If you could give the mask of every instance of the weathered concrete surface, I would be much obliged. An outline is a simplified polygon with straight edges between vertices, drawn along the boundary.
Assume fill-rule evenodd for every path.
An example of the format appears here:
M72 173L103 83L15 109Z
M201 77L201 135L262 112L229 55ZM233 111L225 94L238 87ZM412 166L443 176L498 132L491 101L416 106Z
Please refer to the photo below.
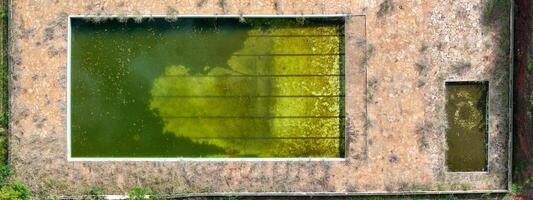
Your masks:
M484 0L385 1L363 0L309 0L305 1L271 0L256 1L234 0L218 1L206 0L172 1L130 0L118 1L106 0L96 1L18 0L12 2L11 31L11 112L10 160L15 171L14 178L21 180L37 194L80 194L92 187L100 187L110 194L123 194L135 186L149 187L162 193L207 192L363 192L506 189L508 94L508 68L494 65L497 55L494 47L497 42L496 33L483 29L480 21ZM351 14L346 27L346 46L347 92L348 140L346 161L322 162L67 162L66 115L67 15L173 15L177 14ZM486 80L490 81L488 173L447 173L445 165L445 137L444 84L445 80Z

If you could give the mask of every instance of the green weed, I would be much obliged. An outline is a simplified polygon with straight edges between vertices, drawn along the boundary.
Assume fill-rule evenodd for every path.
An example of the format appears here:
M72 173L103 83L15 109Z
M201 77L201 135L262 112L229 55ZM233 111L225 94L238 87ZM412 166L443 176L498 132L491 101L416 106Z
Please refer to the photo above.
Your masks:
M93 187L95 188L92 188L86 192L84 197L81 199L86 200L104 200L106 199L103 194L103 192L101 188Z
M4 164L0 166L0 186L4 186L7 182L7 180L10 174L11 174L11 170L9 166Z
M159 195L153 192L150 189L146 188L138 187L134 187L128 194L128 200L160 200L165 199Z
M7 200L29 200L30 198L29 191L21 182L17 181L15 181L15 182L9 185L3 187L0 191L0 199Z

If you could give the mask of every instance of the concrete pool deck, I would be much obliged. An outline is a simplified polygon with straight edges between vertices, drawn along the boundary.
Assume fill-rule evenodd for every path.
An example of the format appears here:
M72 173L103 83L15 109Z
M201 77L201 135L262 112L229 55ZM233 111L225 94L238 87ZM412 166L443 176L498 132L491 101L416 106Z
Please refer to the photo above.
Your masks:
M403 1L374 1L370 0L334 1L309 0L300 2L284 0L260 1L166 1L127 0L123 1L24 1L11 1L10 32L10 103L11 109L9 158L15 172L14 179L19 179L36 194L45 192L56 195L79 195L94 187L103 188L106 194L124 194L135 186L147 187L165 194L246 194L352 195L357 194L424 193L504 192L508 186L508 136L509 66L496 65L500 49L496 32L482 27L481 18L485 1L475 0L407 2ZM352 90L345 93L353 99L345 103L348 113L346 134L347 140L346 158L342 160L296 161L217 161L69 161L67 147L67 41L69 16L104 16L133 17L165 15L170 17L186 15L336 15L348 15L346 26L346 84L354 85ZM488 172L448 172L445 163L446 142L445 81L489 81L488 124Z

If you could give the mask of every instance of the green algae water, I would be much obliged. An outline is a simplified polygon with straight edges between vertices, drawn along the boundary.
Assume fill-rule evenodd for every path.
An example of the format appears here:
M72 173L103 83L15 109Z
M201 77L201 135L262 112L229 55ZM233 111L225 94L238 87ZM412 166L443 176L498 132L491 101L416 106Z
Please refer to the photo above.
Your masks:
M345 144L344 125L344 20L340 18L308 18L304 20L292 18L247 18L245 22L235 18L181 18L176 21L168 21L163 18L146 19L140 22L111 19L101 22L94 22L79 18L71 18L70 88L71 148L71 157L343 157Z
M450 82L446 83L447 99L446 107L448 123L447 134L446 133L448 146L447 155L447 163L449 171L486 171L487 147L487 101L488 83L484 82Z

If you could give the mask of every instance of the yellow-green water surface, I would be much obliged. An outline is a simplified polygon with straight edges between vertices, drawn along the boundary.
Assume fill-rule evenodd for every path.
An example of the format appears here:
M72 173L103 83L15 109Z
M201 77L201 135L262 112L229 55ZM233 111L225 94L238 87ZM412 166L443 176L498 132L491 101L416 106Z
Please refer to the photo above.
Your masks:
M447 135L447 143L448 147L447 154L447 163L449 171L486 171L487 145L487 121L486 117L488 84L485 82L451 82L446 84L447 100L446 107L448 123Z
M284 18L269 19L263 18L248 18L244 21L234 18L180 18L176 21L168 21L162 18L146 19L139 23L129 20L125 22L113 19L97 23L74 17L71 21L71 87L71 152L74 157L344 157L344 38L342 18L308 18L304 19Z

